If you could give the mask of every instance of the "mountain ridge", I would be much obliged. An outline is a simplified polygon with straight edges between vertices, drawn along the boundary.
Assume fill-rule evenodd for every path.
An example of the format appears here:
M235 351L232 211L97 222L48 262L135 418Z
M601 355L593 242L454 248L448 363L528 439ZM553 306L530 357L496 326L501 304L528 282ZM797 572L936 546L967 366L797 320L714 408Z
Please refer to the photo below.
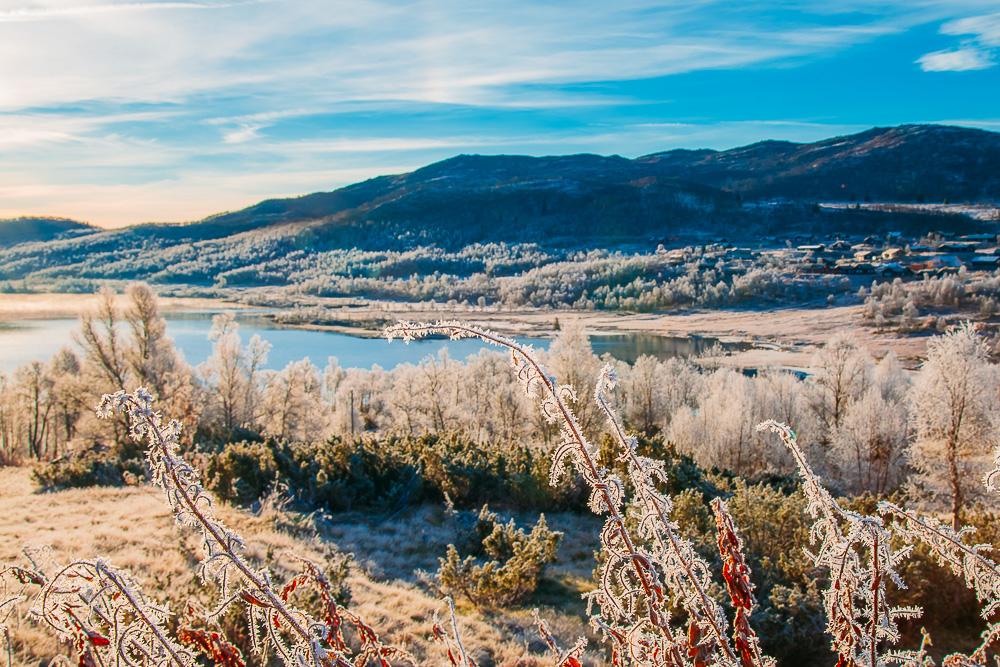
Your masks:
M633 200L647 197L671 199L671 194L695 201L697 212L703 213L707 201L710 208L730 209L741 201L779 198L793 201L854 200L906 202L965 201L972 203L1000 200L1000 133L956 126L932 125L906 125L877 128L809 143L767 140L726 150L678 149L629 158L588 153L544 156L459 154L403 174L381 176L333 190L289 198L269 199L247 208L207 218L193 225L224 225L236 232L274 223L327 220L331 223L375 216L406 198L425 205L436 196L469 196L489 199L517 190L529 198L545 192L552 198L586 196L588 187L598 201L609 188L632 189Z
M117 235L122 243L154 240L170 244L222 238L281 225L301 225L303 237L322 247L405 247L414 243L454 245L491 241L617 242L621 240L681 236L694 231L733 236L732 232L767 233L800 223L817 228L838 226L849 216L817 216L812 209L821 201L962 202L1000 202L1000 133L956 126L906 125L876 128L814 142L762 141L726 150L676 149L629 158L588 153L546 156L459 154L406 173L380 176L340 188L293 197L267 199L240 210L219 213L194 222L176 224L146 223L104 233ZM40 233L15 242L59 240L59 232ZM775 200L789 203L785 210L747 204Z

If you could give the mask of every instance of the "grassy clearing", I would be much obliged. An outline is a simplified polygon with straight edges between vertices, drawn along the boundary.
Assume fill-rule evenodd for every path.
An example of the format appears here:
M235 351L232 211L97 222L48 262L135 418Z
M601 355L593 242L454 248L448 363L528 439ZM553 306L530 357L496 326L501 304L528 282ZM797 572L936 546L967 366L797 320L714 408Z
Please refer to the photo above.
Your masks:
M223 505L218 508L221 518L247 538L253 558L269 561L279 581L298 570L287 554L295 553L323 562L326 548L359 554L348 581L353 596L350 607L378 629L385 640L410 650L424 664L442 664L441 648L427 640L436 614L445 614L445 606L419 583L418 570L433 571L448 542L454 539L454 521L441 508L426 506L385 518L351 514L316 519L317 536L312 535L305 516L272 509L254 514ZM147 486L75 489L42 494L36 493L26 468L6 468L0 472L0 562L17 561L22 548L50 547L57 562L99 553L116 566L132 571L150 595L169 601L175 610L189 598L208 600L195 576L197 538L179 532L157 490ZM549 515L551 527L566 533L557 564L549 569L537 594L524 608L486 614L460 604L464 640L481 665L535 666L549 663L532 625L530 610L533 605L541 606L554 634L567 645L585 630L579 593L590 588L597 520L568 514ZM11 625L16 665L44 665L56 654L71 655L65 646L59 646L52 633L25 618L23 608Z

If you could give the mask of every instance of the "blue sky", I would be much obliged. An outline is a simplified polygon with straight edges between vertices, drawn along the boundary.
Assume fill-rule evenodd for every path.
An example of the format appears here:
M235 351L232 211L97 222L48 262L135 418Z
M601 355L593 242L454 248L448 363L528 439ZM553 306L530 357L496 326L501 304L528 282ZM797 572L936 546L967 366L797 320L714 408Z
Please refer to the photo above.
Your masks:
M641 0L390 2L315 0L0 0L0 217L27 214L61 215L112 227L142 221L183 221L245 206L263 198L326 190L384 173L400 172L461 152L542 154L588 152L634 156L675 147L725 148L768 138L808 141L885 124L943 122L1000 130L1000 2L988 1L793 0L781 2L649 2Z

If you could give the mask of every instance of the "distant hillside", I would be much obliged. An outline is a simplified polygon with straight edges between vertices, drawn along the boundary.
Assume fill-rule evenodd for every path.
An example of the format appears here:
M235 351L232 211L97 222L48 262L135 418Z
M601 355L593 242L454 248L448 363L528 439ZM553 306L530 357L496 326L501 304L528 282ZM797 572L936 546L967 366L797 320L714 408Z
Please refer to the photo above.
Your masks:
M213 284L221 273L243 270L227 278L228 284L280 284L290 275L285 269L248 270L266 261L316 267L318 253L407 251L420 246L455 252L474 244L500 243L533 244L552 249L643 248L720 240L781 243L793 235L867 234L900 231L914 237L931 230L959 232L995 231L996 224L940 207L819 207L818 201L1000 203L1000 134L965 128L921 125L883 128L808 144L770 141L725 151L675 150L632 159L587 154L543 157L460 155L404 174L383 176L332 191L269 201L188 224L152 224L102 232L72 221L29 219L0 223L0 281L32 276L64 280L138 278L188 284ZM331 269L351 275L372 273L343 260L329 259Z
M680 150L657 153L631 160L617 156L577 155L541 157L460 155L402 175L380 177L334 191L286 199L269 200L243 210L214 216L192 225L151 230L156 236L214 238L278 223L310 222L317 237L333 244L358 245L421 241L457 244L488 240L602 242L661 236L685 236L690 230L731 236L733 229L755 233L775 223L773 210L763 222L759 209L746 210L745 203L778 198L805 205L826 200L916 202L979 202L1000 200L1000 133L948 126L913 125L883 128L808 144L768 141L726 151ZM819 227L847 223L847 217L814 220ZM793 210L782 223L803 219L803 213Z
M9 246L20 243L40 241L49 241L54 239L68 236L92 233L98 230L87 224L62 218L22 217L11 219L0 219L0 246Z
M640 163L656 167L662 174L740 194L751 199L779 197L795 200L811 199L925 202L959 201L966 202L993 201L1000 199L1000 134L976 129L929 125L906 125L893 128L875 128L861 133L804 144L780 141L766 141L725 151L674 150L637 158Z

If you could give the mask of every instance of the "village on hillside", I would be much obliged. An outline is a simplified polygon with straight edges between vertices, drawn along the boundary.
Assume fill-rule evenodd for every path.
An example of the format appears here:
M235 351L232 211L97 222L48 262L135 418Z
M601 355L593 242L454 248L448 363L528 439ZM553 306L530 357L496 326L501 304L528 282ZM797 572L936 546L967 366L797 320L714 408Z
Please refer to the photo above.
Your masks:
M783 241L775 236L767 238L764 245L756 248L733 245L722 239L699 248L690 246L668 250L661 246L657 252L666 253L667 264L680 265L690 262L692 255L700 255L702 268L719 268L720 261L726 270L737 273L757 263L783 266L789 271L803 276L825 274L852 276L871 276L882 279L934 277L966 271L995 271L1000 265L1000 245L997 234L989 233L958 235L946 232L933 232L918 238L908 238L899 232L891 232L884 236L853 236L822 239L804 235L785 239L785 247L776 247Z

